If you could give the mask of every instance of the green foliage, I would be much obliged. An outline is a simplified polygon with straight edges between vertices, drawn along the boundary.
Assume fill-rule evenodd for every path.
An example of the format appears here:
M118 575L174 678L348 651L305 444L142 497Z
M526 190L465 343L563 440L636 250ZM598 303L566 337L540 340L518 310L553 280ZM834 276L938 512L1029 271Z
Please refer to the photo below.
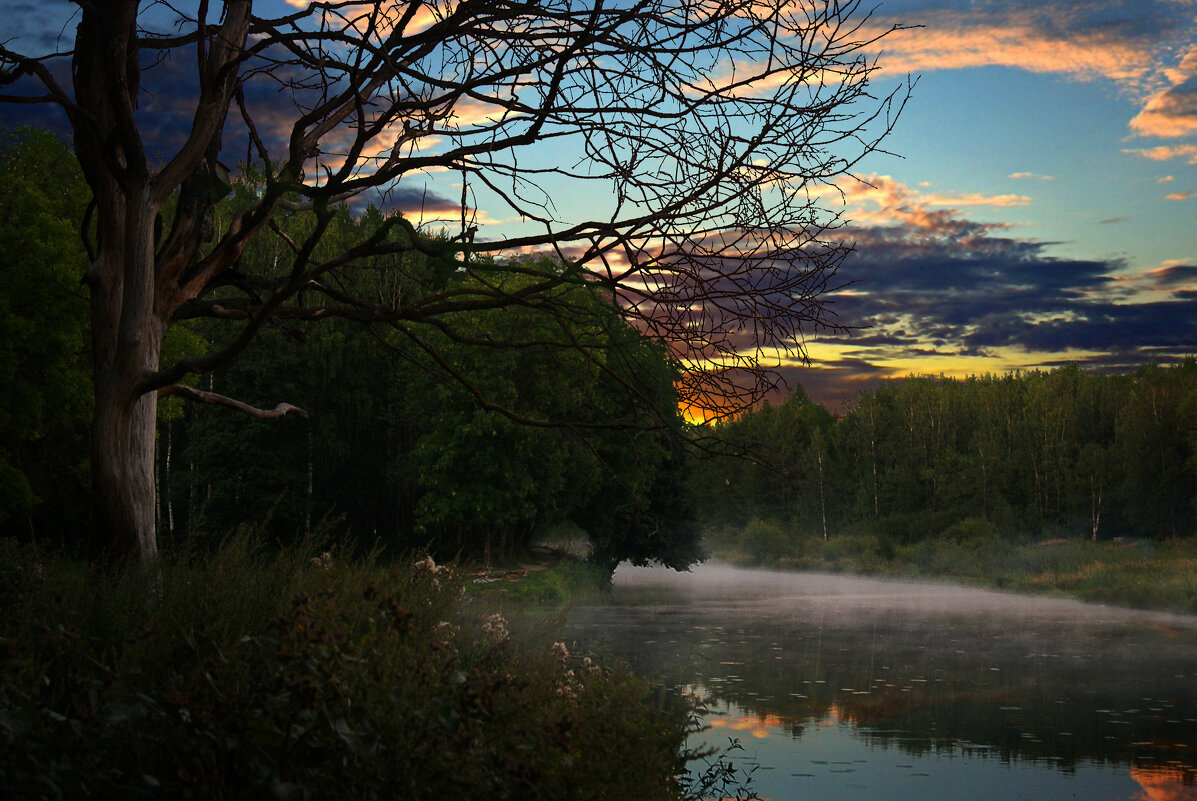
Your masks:
M157 456L158 532L167 545L214 539L248 521L263 525L281 543L295 542L323 520L336 519L355 535L396 548L431 547L439 554L502 558L526 549L535 532L569 520L588 530L598 562L658 559L683 568L699 556L678 447L682 429L673 385L678 370L663 348L627 326L610 298L569 266L547 258L500 266L480 257L463 264L453 243L423 239L406 221L371 208L357 216L342 207L278 215L275 227L253 239L241 257L243 271L268 279L289 272L295 243L325 225L313 259L328 259L368 239L421 246L414 252L364 257L323 279L345 296L410 314L382 329L331 318L301 329L287 323L261 330L249 348L221 370L185 381L260 407L289 401L311 416L256 422L228 410L166 399L160 404ZM0 250L10 255L0 293L0 372L7 391L0 400L0 531L38 540L76 537L87 528L87 428L91 407L87 298L79 283L86 263L78 230L89 195L70 151L47 134L21 130L0 145ZM242 323L192 318L173 323L162 346L163 363L224 348L240 336ZM248 169L216 211L214 226L220 230L260 192L265 177ZM243 302L242 290L223 285L201 300ZM163 228L170 230L173 203L163 209ZM302 292L291 302L298 308L312 303Z
M714 527L742 527L753 517L793 522L797 530L811 531L824 519L831 539L849 530L875 534L886 551L931 542L928 548L973 547L984 552L999 541L1012 544L1026 538L1111 539L1115 537L1191 538L1197 530L1197 362L1190 360L1171 367L1146 366L1128 375L1091 375L1076 367L956 380L916 377L886 382L866 393L837 420L798 413L812 405L801 392L780 406L764 406L720 428L720 436L752 459L724 457L695 465L700 516Z
M566 559L544 569L529 570L525 575L514 577L500 576L478 579L466 588L472 596L500 603L513 602L520 605L559 607L589 598L610 587L611 575L608 571L594 564L570 559Z
M698 534L685 493L684 462L677 447L682 430L673 387L677 369L660 346L643 338L622 320L613 304L593 287L570 279L567 267L548 259L503 266L484 263L442 274L424 257L410 257L370 276L376 285L358 285L355 292L403 303L441 292L448 308L430 324L412 323L372 331L348 321L326 321L310 328L301 344L283 330L265 330L239 359L206 379L216 391L267 407L284 399L307 410L310 418L252 423L223 409L192 408L178 424L168 423L159 438L165 526L191 539L236 526L251 509L259 520L269 515L270 535L285 543L310 530L314 521L332 514L359 536L401 550L427 546L440 558L461 556L498 561L526 550L536 532L569 520L588 532L596 560L610 570L619 559L659 559L681 568L696 560ZM338 213L334 223L358 238L386 221L373 209L357 219ZM473 309L473 301L496 292L513 297L548 281L556 286L529 294L524 302ZM233 332L211 324L204 329L218 348ZM248 258L277 258L267 237ZM303 215L295 215L287 224L308 225ZM163 440L174 455L168 471Z
M793 542L781 526L775 523L753 518L740 534L739 543L742 550L752 561L758 564L774 563L784 557L796 555L793 550Z
M80 281L87 263L77 227L89 195L71 151L49 134L29 129L6 133L0 141L0 252L5 255L0 267L0 385L5 389L0 395L0 530L55 536L64 527L78 526L86 507L86 427L91 411L91 379L87 358L88 304Z
M435 799L677 798L685 762L686 708L654 702L648 687L616 665L570 655L544 631L513 637L508 620L468 611L458 603L462 588L452 572L426 559L387 566L332 554L268 556L239 536L205 559L167 558L153 576L134 571L101 574L79 564L49 563L5 611L0 640L5 682L0 692L0 782L13 797Z

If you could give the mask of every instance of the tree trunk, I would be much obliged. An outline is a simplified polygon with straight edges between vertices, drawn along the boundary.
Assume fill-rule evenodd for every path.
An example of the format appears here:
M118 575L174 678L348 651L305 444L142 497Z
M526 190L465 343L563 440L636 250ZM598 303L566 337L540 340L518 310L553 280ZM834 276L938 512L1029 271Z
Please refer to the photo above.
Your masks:
M156 560L155 435L157 394L138 389L145 377L157 370L164 327L155 315L153 283L154 272L153 215L143 193L114 193L108 198L97 198L99 203L111 203L110 212L100 214L102 251L87 274L91 295L91 326L95 368L95 404L91 431L92 533L95 549L109 560L134 559L146 565Z

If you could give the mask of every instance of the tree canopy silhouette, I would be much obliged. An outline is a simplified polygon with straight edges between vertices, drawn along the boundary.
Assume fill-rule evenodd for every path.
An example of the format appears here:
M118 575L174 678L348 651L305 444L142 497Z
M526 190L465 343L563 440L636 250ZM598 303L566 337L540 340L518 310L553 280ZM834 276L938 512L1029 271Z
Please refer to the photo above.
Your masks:
M804 336L822 325L836 325L823 301L850 246L835 232L842 220L817 204L817 189L846 174L889 133L910 85L878 98L869 93L875 65L866 50L887 32L871 28L859 2L830 0L460 0L299 3L277 17L257 12L282 6L238 0L187 5L131 0L75 0L77 25L69 48L26 53L21 38L0 46L0 99L9 103L54 105L64 111L93 201L82 227L87 238L96 395L92 431L93 527L104 548L150 562L156 555L152 474L156 399L172 393L231 405L233 400L183 387L186 375L207 372L235 357L264 325L339 316L392 326L418 344L451 313L523 304L569 319L549 290L568 282L607 294L643 334L667 342L684 367L681 402L722 415L753 401L772 385L764 353L804 354ZM397 208L446 171L457 176L463 191L444 239L427 235L448 226L421 218L410 204L357 242L328 237L336 205L364 197ZM358 271L401 266L414 255L475 280L443 281L424 292L381 297L356 291ZM203 315L225 318L241 328L219 351L162 364L162 337L177 320ZM496 260L535 249L553 250L566 268L534 272L513 291L487 277ZM256 173L259 189L218 228L214 209L228 189L224 158ZM255 240L279 236L287 247L271 272L248 272L240 258ZM523 220L517 234L487 239L479 207L495 218ZM278 219L299 209L312 210L315 222L299 236L281 232ZM290 410L241 407L254 415L283 415Z

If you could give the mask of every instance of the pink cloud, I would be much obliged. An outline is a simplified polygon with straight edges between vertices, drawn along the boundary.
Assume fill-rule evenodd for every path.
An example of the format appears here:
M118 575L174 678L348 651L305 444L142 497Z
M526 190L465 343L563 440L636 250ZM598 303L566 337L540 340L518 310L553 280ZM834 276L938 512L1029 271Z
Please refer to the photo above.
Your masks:
M1186 201L1192 198L1195 194L1191 191L1185 191L1183 192L1172 193L1165 196L1166 200L1175 202Z
M1182 84L1174 86L1153 95L1138 114L1130 122L1131 130L1141 136L1174 137L1184 136L1197 132L1197 76Z
M1097 26L1088 28L1069 17L1069 10L1045 6L1035 9L1017 9L992 12L938 10L933 19L926 20L926 28L902 30L886 37L879 46L885 52L880 65L887 70L918 73L936 70L992 66L1003 66L1043 73L1064 73L1079 78L1103 77L1122 82L1141 82L1155 71L1155 59L1149 43L1126 37L1119 31ZM891 19L877 19L878 30L892 23Z
M841 198L853 223L876 226L899 225L933 233L942 233L953 228L958 221L954 211L960 208L984 206L1003 208L1028 206L1033 198L1015 194L987 195L979 193L926 193L894 179L890 175L861 175L861 180L843 179L819 193L826 199Z
M896 31L876 45L881 69L912 73L975 67L1006 67L1037 73L1059 74L1075 80L1105 79L1116 83L1142 106L1129 125L1134 134L1173 137L1197 132L1197 49L1186 32L1191 30L1192 18L1175 3L1146 3L1141 6L1116 1L1110 3L1088 4L985 5L984 10L939 9L925 19L902 19L879 15L871 21L867 33L873 36L895 23L923 23L925 27Z
M1154 161L1185 160L1190 164L1197 165L1197 145L1189 144L1181 145L1165 145L1148 148L1123 150L1124 153L1140 156ZM1160 181L1170 180L1172 176L1168 176Z

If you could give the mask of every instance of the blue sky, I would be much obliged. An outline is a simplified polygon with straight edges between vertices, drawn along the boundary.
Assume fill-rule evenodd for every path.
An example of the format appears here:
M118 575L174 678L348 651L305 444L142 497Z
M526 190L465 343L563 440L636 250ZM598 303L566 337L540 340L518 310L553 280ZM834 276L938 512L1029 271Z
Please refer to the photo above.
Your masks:
M840 309L846 323L870 326L853 337L823 339L812 344L813 368L793 368L792 375L818 397L830 400L851 396L861 380L912 373L963 375L1077 362L1095 369L1121 369L1150 360L1170 361L1197 351L1197 109L1197 4L1190 2L894 2L879 6L876 22L924 26L889 38L878 56L883 70L918 75L916 91L887 147L899 156L875 155L862 165L863 177L878 189L848 198L858 251L842 271L857 283Z
M1151 360L1170 362L1197 351L1197 0L1099 0L1047 3L1024 0L891 0L878 5L868 25L879 32L893 24L916 26L885 38L873 55L878 59L877 92L883 93L911 74L919 80L887 148L897 155L875 154L860 164L858 178L839 182L856 250L840 273L854 284L834 304L840 322L860 329L852 336L818 336L809 342L810 367L781 358L786 377L829 403L853 397L863 382L912 373L963 375L1077 362L1094 369L1123 369ZM0 3L12 47L71 33L72 4L6 0ZM409 207L426 191L425 204L449 217L461 190L450 175L442 174L402 185ZM510 236L516 225L479 195L480 237ZM586 209L587 197L556 197L559 216ZM143 105L146 114L170 114L170 98L164 92ZM549 162L565 157L548 144L535 157ZM261 4L265 13L288 7L275 0ZM839 193L827 193L823 202L838 208ZM1 110L12 121L27 111Z

